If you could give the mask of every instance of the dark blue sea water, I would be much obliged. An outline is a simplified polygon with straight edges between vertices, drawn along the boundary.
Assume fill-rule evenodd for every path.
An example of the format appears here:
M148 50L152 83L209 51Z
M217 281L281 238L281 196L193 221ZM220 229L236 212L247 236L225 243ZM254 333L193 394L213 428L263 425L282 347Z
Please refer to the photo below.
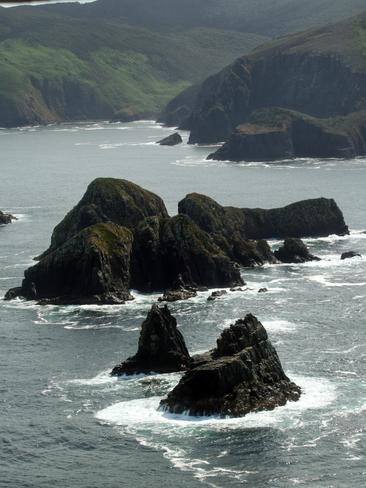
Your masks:
M206 193L224 204L248 207L275 207L305 198L323 196L336 198L352 231L350 236L306 240L313 253L319 255L323 261L294 266L278 265L242 272L249 289L244 293L230 293L217 302L206 302L207 294L171 306L192 353L212 347L223 328L248 312L256 314L266 327L288 375L303 387L304 393L300 401L272 411L249 415L243 419L225 420L168 416L156 410L160 400L180 378L177 374L117 380L108 376L112 366L136 351L140 325L156 296L136 294L136 300L124 306L41 307L32 303L0 301L0 488L110 488L129 487L176 488L216 487L285 488L295 486L318 488L350 488L366 486L365 437L366 399L366 259L340 260L342 251L354 250L366 255L366 160L301 160L268 164L244 164L205 162L205 157L213 148L182 145L171 149L153 144L171 131L149 121L130 124L79 124L0 131L0 208L16 214L20 220L0 228L0 295L17 284L34 257L48 246L52 229L83 194L89 181L100 175L127 178L161 195L173 215L179 200L191 191ZM256 293L261 286L270 289L268 294Z

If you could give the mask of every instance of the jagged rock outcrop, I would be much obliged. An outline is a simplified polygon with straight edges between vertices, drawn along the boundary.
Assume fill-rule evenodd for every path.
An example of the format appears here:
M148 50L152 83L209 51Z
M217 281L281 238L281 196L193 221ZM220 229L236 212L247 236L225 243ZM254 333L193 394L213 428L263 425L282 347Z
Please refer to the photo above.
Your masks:
M311 254L308 248L302 240L293 238L286 238L284 243L275 253L276 258L283 263L303 263L313 261L319 261L319 258Z
M25 275L21 288L9 290L5 298L12 299L18 296L31 300L36 300L44 303L67 304L91 304L95 303L107 304L122 303L132 298L129 292L130 278L130 258L132 247L133 236L130 230L110 222L92 225L82 230L54 251L50 253L34 266L25 271Z
M183 140L179 133L176 132L176 133L170 135L159 141L158 142L157 144L164 146L174 146L182 143L184 141Z
M129 181L120 179L108 178L96 178L88 187L86 192L80 201L55 228L52 235L50 248L40 257L42 257L53 251L84 228L97 223L110 221L133 230L140 221L149 216L155 216L168 217L168 213L162 199L153 193Z
M342 253L341 258L341 260L351 259L355 257L361 257L363 256L359 253L353 251L350 251Z
M167 373L185 370L191 361L183 336L177 328L177 323L175 318L171 314L167 306L160 308L156 305L153 305L142 325L139 341L138 348L136 355L128 359L113 369L111 374L115 376L136 374L141 373Z
M225 144L214 153L209 155L207 159L237 161L261 161L296 158L352 158L366 152L366 112L361 112L348 117L328 119L315 118L301 113L274 107L256 111L250 117L248 123L238 126Z
M144 291L161 290L171 288L180 274L185 284L191 287L223 287L241 285L242 281L239 268L230 259L215 243L208 234L197 225L186 215L180 215L170 218L151 217L142 221L135 231L135 237L131 277L131 287Z
M214 143L226 141L240 124L245 124L256 110L268 107L280 107L324 119L347 115L366 109L366 73L361 39L366 29L365 15L345 22L275 40L256 50L251 54L240 58L217 74L206 79L196 90L194 96L187 94L172 101L164 112L165 119L175 125L174 114L180 114L180 102L187 114L185 120L178 118L179 125L191 131L189 143ZM291 151L287 135L282 131L266 131L254 138L247 127L246 132L247 139L243 143L248 157L278 158ZM337 148L336 154L342 155L343 146L347 149L343 155L349 154L349 134L328 133L311 123L312 128L307 124L301 140L310 143L315 141L314 131L320 133L325 146L324 151L328 158L334 142ZM365 154L366 142L365 131L361 131L357 136L362 143L352 148ZM322 154L320 144L314 144L318 154ZM296 130L297 135L301 135L300 130ZM235 141L239 140L236 133Z
M212 235L216 243L222 246L230 254L240 262L253 259L254 262L270 262L274 257L266 243L261 241L253 243L244 241L272 238L301 237L320 237L334 234L343 235L349 232L342 213L334 200L325 198L311 199L298 202L276 209L255 209L227 207L223 207L212 199L203 195L194 193L186 196L179 204L179 213L187 215L200 227ZM250 248L246 252L245 245ZM242 251L240 245L245 247Z
M1 211L0 212L0 225L4 225L9 224L14 220L16 220L16 216L15 218L13 215L5 213Z
M178 384L161 403L161 407L171 413L179 413L188 412L192 415L213 415L239 417L255 411L270 410L280 405L284 405L289 401L298 401L302 390L287 378L283 370L276 351L269 340L265 328L254 316L249 314L243 319L238 321L223 332L217 342L217 347L208 353L193 358L193 363Z

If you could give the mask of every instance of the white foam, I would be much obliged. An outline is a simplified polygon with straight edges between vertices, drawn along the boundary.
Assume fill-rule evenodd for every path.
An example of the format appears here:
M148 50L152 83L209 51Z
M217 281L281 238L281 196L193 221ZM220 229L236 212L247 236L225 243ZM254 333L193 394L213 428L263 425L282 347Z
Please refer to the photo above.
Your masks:
M160 396L117 403L97 412L96 417L100 421L120 426L144 426L142 427L161 425L176 427L196 427L215 430L231 428L252 428L293 423L304 410L325 408L336 399L336 389L334 384L327 380L322 378L297 377L293 375L292 379L304 390L299 402L289 402L285 406L279 407L272 411L267 411L249 414L242 418L195 417L187 415L175 415L159 410Z
M116 383L118 380L117 378L110 375L110 370L107 370L100 373L94 377L93 378L68 380L67 383L76 385L91 386L97 386Z
M282 320L278 319L280 320L268 320L262 321L262 322L264 326L267 330L269 332L292 332L296 329L297 325L292 322L290 322L286 320Z

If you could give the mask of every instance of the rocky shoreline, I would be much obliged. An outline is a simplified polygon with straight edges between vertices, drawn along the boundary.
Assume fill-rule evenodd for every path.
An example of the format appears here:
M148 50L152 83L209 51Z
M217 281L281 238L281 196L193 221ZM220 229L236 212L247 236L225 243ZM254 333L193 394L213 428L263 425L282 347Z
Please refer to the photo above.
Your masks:
M273 253L265 238L290 238L326 236L332 234L347 235L348 230L341 211L333 200L323 198L303 201L278 209L244 209L222 206L207 196L193 193L186 196L178 205L178 215L170 217L161 198L129 181L110 178L99 178L92 182L81 200L54 229L50 247L38 257L38 263L26 270L21 286L8 291L5 298L9 300L19 297L45 304L119 304L132 299L131 288L143 292L166 292L162 300L173 301L192 297L202 288L234 288L244 285L241 268L272 264L283 261L283 252ZM308 258L302 244L297 242L301 257Z

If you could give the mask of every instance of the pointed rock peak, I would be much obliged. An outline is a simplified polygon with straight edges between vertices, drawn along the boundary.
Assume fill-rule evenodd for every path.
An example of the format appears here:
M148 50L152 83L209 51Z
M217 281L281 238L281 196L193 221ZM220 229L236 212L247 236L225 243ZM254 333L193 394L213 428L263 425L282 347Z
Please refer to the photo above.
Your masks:
M164 373L184 370L190 362L190 357L183 336L177 328L177 323L175 318L171 314L168 306L160 307L157 305L153 305L142 325L139 341L138 348L136 355L128 359L120 365L115 367L111 375L133 374L155 372Z
M219 357L230 356L239 352L248 347L250 347L268 339L267 332L259 320L253 314L249 314L243 319L238 320L228 328L223 331L217 342L217 346L212 355L217 358Z

